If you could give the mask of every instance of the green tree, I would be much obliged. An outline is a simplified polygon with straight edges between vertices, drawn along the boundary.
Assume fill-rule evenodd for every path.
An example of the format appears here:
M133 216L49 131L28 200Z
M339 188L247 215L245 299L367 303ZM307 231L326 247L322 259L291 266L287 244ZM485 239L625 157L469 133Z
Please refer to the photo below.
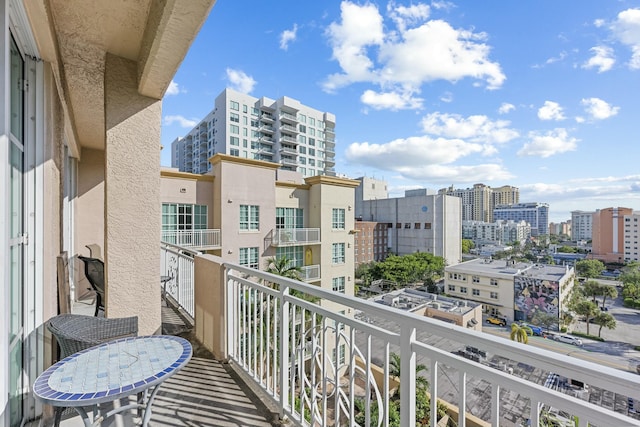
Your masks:
M541 311L536 311L532 319L531 318L531 323L537 326L541 326L545 328L547 333L552 326L558 324L558 316Z
M589 280L584 282L581 288L581 291L586 298L592 298L593 303L596 303L596 297L602 295L603 289L602 285L598 282L593 280Z
M472 240L468 239L462 239L462 253L467 254L471 252L469 251L475 247L475 246L474 242Z
M528 337L533 333L531 328L527 326L517 324L512 322L511 327L510 339L524 344L528 344Z
M401 377L401 360L400 355L395 353L390 353L389 372L389 376L399 381ZM427 373L427 366L423 364L416 364L416 388L420 387L427 388L429 387L429 383L426 377L422 376L421 373ZM399 399L399 390L397 393Z
M576 262L575 268L578 275L589 278L594 278L600 276L602 271L605 269L605 265L601 261L593 259L589 259L587 260L581 260Z
M577 252L577 248L564 245L557 249L557 252L564 253L575 253Z
M601 331L603 327L605 327L611 330L615 329L617 325L614 317L610 314L602 311L595 315L593 322L599 326L598 337L601 337Z
M589 335L589 330L590 320L600 312L599 308L593 301L584 300L577 303L574 310L576 314L585 318L586 325L587 335Z
M603 298L602 302L602 306L604 306L607 298L609 298L614 299L618 297L618 293L617 289L613 286L607 285L603 285L601 291L601 295Z

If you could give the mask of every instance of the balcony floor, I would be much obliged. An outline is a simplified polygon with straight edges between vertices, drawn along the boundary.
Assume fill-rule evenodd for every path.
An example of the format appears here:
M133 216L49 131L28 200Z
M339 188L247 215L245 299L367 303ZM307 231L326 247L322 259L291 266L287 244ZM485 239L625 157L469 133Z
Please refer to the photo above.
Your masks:
M273 415L251 391L237 375L229 365L213 359L212 355L192 338L191 329L173 309L162 304L163 333L182 336L192 342L194 349L193 358L181 371L162 384L154 402L150 426L177 426L263 427L280 426L278 421L271 422ZM139 419L131 412L103 422L102 426L123 426L140 425ZM84 425L79 417L74 413L60 423L60 427L80 427ZM74 304L73 313L93 315L93 305L81 302ZM31 427L53 425L37 421L26 426Z

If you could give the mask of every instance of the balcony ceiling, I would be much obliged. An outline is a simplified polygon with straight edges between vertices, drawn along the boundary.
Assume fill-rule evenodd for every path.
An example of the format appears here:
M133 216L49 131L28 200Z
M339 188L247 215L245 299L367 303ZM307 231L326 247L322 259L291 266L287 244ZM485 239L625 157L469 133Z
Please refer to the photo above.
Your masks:
M146 0L23 0L33 30L40 57L52 64L57 88L65 105L61 106L65 114L65 133L68 139L78 147L104 149L105 139L104 94L105 68L107 53L137 62L138 93L157 99L161 99L191 44L216 0L168 0L164 1Z

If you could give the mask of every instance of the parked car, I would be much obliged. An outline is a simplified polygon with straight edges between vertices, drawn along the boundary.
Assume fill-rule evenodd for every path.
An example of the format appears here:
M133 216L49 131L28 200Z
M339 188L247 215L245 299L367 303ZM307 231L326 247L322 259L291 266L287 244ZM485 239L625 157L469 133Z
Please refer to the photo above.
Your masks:
M561 342L566 343L572 344L578 346L582 346L583 344L582 340L580 338L569 335L562 334L554 335L554 339Z
M543 334L543 330L541 327L533 325L526 323L523 322L522 324L521 322L521 326L525 326L531 329L533 335L538 336L542 336Z
M496 316L491 316L486 319L486 323L503 326L506 326L507 322L508 321L504 318Z
M600 307L601 311L608 312L609 308L608 310L608 307L604 306L602 306Z

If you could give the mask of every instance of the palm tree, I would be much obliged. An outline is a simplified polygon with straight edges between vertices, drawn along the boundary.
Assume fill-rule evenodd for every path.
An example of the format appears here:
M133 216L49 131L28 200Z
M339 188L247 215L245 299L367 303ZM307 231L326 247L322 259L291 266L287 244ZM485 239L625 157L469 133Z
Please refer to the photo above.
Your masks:
M389 376L394 378L399 381L401 377L401 360L400 355L395 353L390 353L389 372ZM423 364L416 364L416 388L423 388L426 390L429 386L429 381L423 376L419 374L427 371L427 366ZM398 399L400 398L398 390L397 395Z
M530 327L517 324L518 323L512 323L511 328L510 339L524 344L528 344L528 336L533 334L532 330Z
M602 305L604 308L607 297L614 299L617 298L618 294L617 290L614 286L610 286L606 285L602 287L602 292L601 294L603 298Z
M288 278L296 280L300 280L300 276L302 271L300 267L296 265L290 260L284 256L279 258L273 257L268 258L266 261L265 271L269 273Z

